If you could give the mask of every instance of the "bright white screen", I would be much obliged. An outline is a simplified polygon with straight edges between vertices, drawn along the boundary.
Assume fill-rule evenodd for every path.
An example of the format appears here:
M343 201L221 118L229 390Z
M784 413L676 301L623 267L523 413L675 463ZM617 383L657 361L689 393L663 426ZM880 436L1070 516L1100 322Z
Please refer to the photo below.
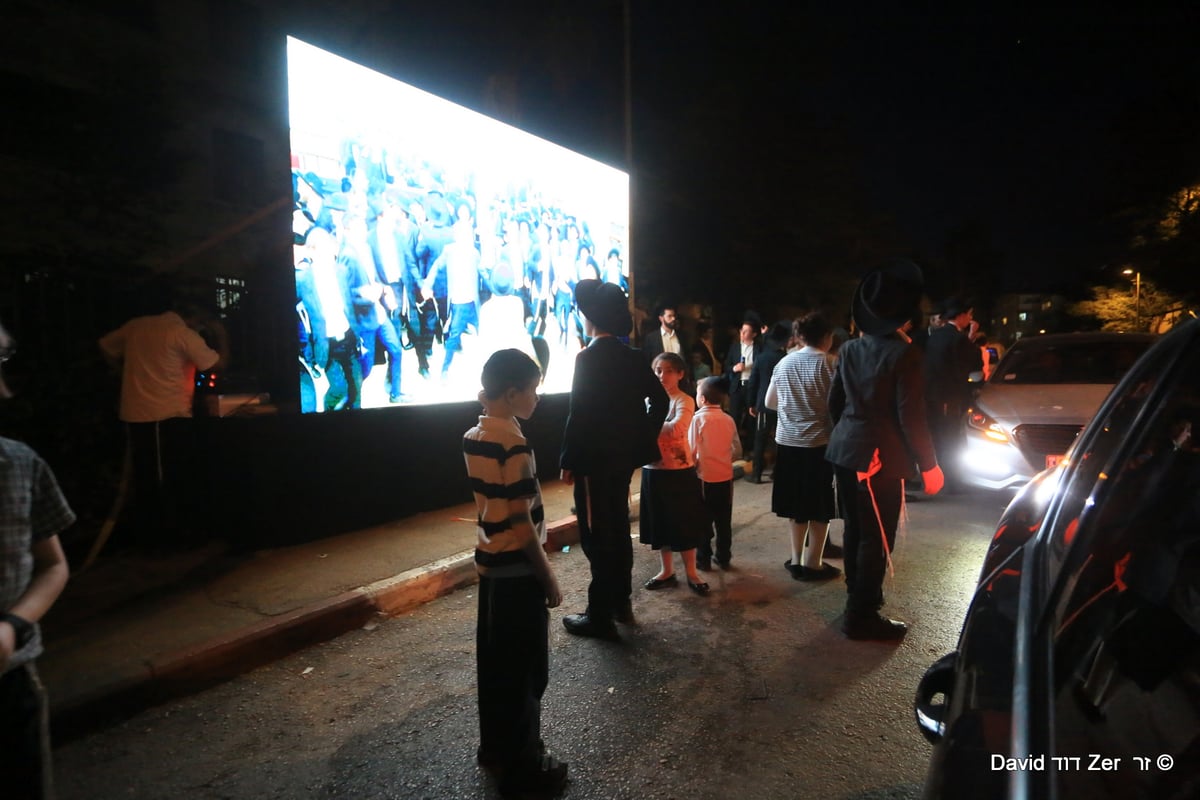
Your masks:
M628 287L628 174L289 37L288 72L292 167L296 206L293 216L302 409L306 412L464 401L476 398L482 364L497 349L515 346L543 364L545 392L569 391L575 355L583 344L581 323L573 307L573 286L582 278L595 277Z

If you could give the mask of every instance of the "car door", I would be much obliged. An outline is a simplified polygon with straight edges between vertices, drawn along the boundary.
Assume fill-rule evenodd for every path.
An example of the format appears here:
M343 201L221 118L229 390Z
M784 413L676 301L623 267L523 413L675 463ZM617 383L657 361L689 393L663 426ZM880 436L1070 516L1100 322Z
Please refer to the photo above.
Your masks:
M1194 321L1159 343L1114 391L1072 454L1075 462L1040 533L1025 550L1014 664L1012 757L1030 759L1010 774L1009 797L1183 798L1200 796L1200 550L1200 453L1189 435L1192 424L1200 430L1200 350L1195 346L1200 329Z

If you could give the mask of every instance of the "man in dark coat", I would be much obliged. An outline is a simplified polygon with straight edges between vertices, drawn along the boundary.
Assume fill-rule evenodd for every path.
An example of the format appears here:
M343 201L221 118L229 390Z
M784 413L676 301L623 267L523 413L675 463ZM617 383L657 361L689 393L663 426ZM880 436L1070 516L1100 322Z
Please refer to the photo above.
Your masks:
M674 352L678 354L688 363L690 356L690 351L687 339L677 330L678 321L674 305L664 304L657 309L657 316L659 323L659 327L646 334L643 341L642 350L644 356L648 362L652 362L654 358L666 351Z
M842 630L848 638L894 641L904 637L908 626L878 613L883 604L882 583L895 541L905 480L914 477L913 464L919 464L926 494L937 494L943 482L925 420L921 352L896 330L913 316L921 298L922 276L916 264L900 259L870 273L858 286L853 301L854 322L865 335L847 342L841 348L830 391L829 410L835 424L825 457L833 463L843 519L847 602Z
M762 349L760 334L761 322L758 316L752 312L747 312L739 329L739 338L730 344L725 363L725 372L730 383L729 404L729 412L736 424L746 450L752 445L752 438L747 435L747 411L752 402L748 389L754 362Z
M573 486L581 544L592 571L586 612L564 616L563 624L571 634L613 639L618 637L614 621L632 623L631 593L633 556L628 507L629 488L634 469L659 459L657 437L670 407L668 396L641 354L616 338L628 334L632 325L627 298L618 285L587 278L576 285L575 301L591 343L577 355L560 463L563 481Z
M952 297L945 302L942 317L944 324L932 330L925 346L925 396L928 424L933 440L938 460L946 474L947 488L954 491L959 483L956 453L962 448L961 421L971 401L971 388L968 379L971 372L982 371L981 349L971 342L966 332L971 323L973 309L966 303Z
M766 406L766 395L775 367L784 356L792 332L790 323L781 321L776 323L767 334L762 352L754 363L746 390L750 403L748 410L755 423L753 462L753 473L745 477L747 481L758 484L762 482L764 459L767 449L774 443L778 414Z

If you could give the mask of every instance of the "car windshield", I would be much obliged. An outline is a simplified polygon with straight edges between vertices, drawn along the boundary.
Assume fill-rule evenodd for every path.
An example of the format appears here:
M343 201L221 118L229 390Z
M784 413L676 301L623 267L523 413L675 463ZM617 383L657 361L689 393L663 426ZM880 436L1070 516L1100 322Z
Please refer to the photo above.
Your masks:
M1095 340L1079 342L1039 342L1032 340L1020 342L1009 352L990 379L989 383L1016 384L1115 384L1150 345L1150 340L1132 339L1127 341Z

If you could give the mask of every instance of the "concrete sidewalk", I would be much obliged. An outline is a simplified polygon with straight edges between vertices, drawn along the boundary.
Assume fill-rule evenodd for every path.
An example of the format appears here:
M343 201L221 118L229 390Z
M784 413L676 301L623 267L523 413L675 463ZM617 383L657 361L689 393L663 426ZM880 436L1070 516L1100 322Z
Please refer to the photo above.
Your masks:
M235 555L222 543L166 557L135 554L103 555L89 571L73 576L62 598L42 622L46 647L38 668L50 694L55 740L72 738L128 716L149 705L207 687L302 648L369 624L377 614L395 615L477 581L473 560L475 507L470 503L422 514L377 527L298 545ZM542 486L551 547L561 548L578 542L571 488L555 480Z

